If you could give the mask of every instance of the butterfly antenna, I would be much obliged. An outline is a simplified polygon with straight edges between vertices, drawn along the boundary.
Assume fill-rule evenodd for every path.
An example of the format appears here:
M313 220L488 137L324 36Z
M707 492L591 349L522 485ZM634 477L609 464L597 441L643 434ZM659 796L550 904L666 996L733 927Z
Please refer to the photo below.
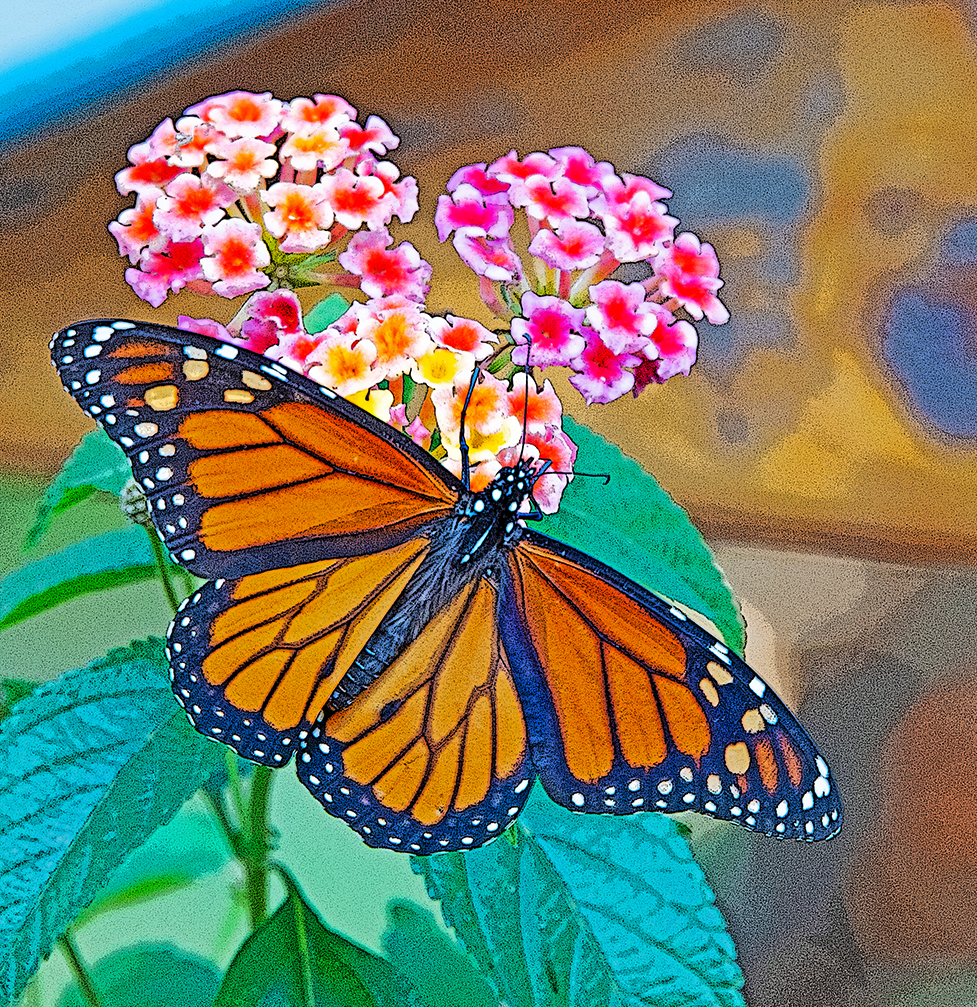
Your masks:
M528 499L532 508L530 512L526 513L521 513L518 515L521 520L542 520L544 516L532 492L532 489L537 481L549 470L552 464L552 460L546 459L538 471L533 474L533 480Z
M567 471L553 470L548 473L554 475L558 475L567 477L574 476L572 477L595 478L603 480L604 485L608 485L611 480L610 474L606 473L594 473L575 471Z
M466 489L470 489L470 469L469 450L465 433L466 416L470 401L477 383L479 372L476 365L461 413L460 422L459 443L462 465L462 481Z
M528 333L526 334L527 346L526 362L524 369L526 380L524 391L523 427L519 460L521 462L525 453L528 416L529 383L530 377L530 358L532 346L531 338Z

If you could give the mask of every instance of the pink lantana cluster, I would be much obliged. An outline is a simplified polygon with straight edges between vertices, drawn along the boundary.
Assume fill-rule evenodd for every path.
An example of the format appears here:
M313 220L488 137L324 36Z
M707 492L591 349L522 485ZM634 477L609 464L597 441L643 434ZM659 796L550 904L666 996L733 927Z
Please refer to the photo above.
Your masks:
M356 110L341 97L321 95L284 102L267 95L236 91L194 104L175 122L165 119L148 140L129 149L130 166L115 176L119 192L136 194L136 204L108 226L131 265L125 277L139 297L158 307L170 293L186 289L231 298L278 285L293 288L324 283L361 287L370 296L403 295L423 303L432 271L408 242L394 248L386 228L394 216L406 224L417 211L417 181L380 158L400 142L381 119L371 115L364 127L356 124Z
M692 323L675 315L682 309L694 319L723 324L730 315L715 293L722 285L714 248L689 232L674 235L678 219L668 215L663 199L672 193L646 177L616 173L612 165L596 161L583 148L567 147L532 153L520 160L514 151L491 164L468 165L454 174L439 201L435 218L441 242L450 238L461 259L479 276L482 299L495 314L509 322L513 343L512 361L518 365L571 367L571 381L589 404L609 402L629 391L636 395L648 384L689 372L695 360L698 338ZM651 273L644 281L625 283L609 278L622 263L646 263Z

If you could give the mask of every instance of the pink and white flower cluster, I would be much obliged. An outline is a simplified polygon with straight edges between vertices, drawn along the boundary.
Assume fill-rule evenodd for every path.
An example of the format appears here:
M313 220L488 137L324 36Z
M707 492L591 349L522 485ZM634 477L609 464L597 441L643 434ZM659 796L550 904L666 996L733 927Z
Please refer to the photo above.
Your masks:
M356 124L356 110L341 97L321 95L284 102L265 94L236 91L194 104L175 122L165 119L148 140L129 149L130 166L115 176L119 192L136 194L136 203L108 227L132 265L125 278L139 296L156 307L181 288L232 298L274 286L297 287L326 283L360 287L370 296L404 295L423 303L432 271L408 242L394 248L386 227L395 216L406 224L417 211L417 181L380 158L400 142L381 119L371 115L364 127ZM346 275L328 267L338 260Z
M694 319L723 324L730 315L715 293L721 286L718 261L712 246L688 232L674 235L678 219L668 215L663 199L672 193L646 177L616 173L612 165L596 161L583 148L567 147L532 153L520 160L514 151L492 163L466 166L453 175L439 201L435 218L441 242L450 238L461 259L479 276L482 299L500 318L509 319L516 365L566 366L575 371L570 380L589 404L609 402L629 391L636 395L650 383L688 372L695 360L698 338L694 325L674 314L682 309ZM623 283L609 277L623 263L646 262L651 274L641 282Z
M387 228L393 218L409 223L418 208L416 182L381 157L400 142L375 115L359 126L354 109L340 97L323 95L282 102L265 93L233 92L194 104L175 124L168 119L129 153L131 165L116 176L120 192L136 194L136 204L109 227L132 266L125 277L139 296L157 306L179 289L247 299L229 323L180 316L180 327L244 345L334 390L413 439L458 476L462 473L462 441L468 447L471 489L481 490L501 468L525 457L550 464L533 489L541 510L554 513L573 470L577 448L562 430L562 406L548 379L539 383L532 369L562 365L588 404L603 403L690 370L696 358L697 332L688 318L721 324L729 315L715 294L722 285L715 250L691 233L679 233L663 201L671 193L646 177L618 173L580 148L566 147L464 167L453 175L434 215L441 242L450 238L462 259L478 276L481 297L501 323L494 332L473 320L425 311L432 268L407 241L395 247ZM321 284L361 293L338 318L333 311L310 333L295 289ZM612 275L622 263L646 263L648 279L625 283Z
M179 316L179 327L232 342L276 360L340 394L397 429L434 454L454 475L461 475L461 413L477 367L498 354L497 335L475 321L449 315L433 316L407 297L396 295L357 302L320 333L306 331L298 298L289 290L255 293L227 327L212 320ZM555 513L571 472L577 448L562 430L562 406L549 381L539 386L532 374L510 368L507 380L483 371L471 395L465 417L465 440L469 450L471 489L483 489L504 464L514 464L519 457L549 461L551 469L536 482L534 496L543 513Z

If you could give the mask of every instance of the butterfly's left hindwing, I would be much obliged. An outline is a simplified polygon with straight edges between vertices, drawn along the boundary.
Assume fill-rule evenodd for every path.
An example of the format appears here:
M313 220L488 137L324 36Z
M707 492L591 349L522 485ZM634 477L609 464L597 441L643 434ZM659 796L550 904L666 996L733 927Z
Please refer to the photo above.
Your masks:
M60 332L52 342L52 355L65 388L128 454L136 480L147 496L154 523L174 559L200 577L232 577L322 559L379 551L409 539L427 522L449 513L463 488L441 465L407 438L330 391L276 363L233 345L165 326L109 320L80 323Z
M624 814L640 810L693 811L736 822L769 835L809 840L833 836L841 826L841 806L826 764L808 735L774 692L734 654L673 607L590 557L529 531L510 554L500 623L528 721L533 762L545 789L554 800L572 810Z

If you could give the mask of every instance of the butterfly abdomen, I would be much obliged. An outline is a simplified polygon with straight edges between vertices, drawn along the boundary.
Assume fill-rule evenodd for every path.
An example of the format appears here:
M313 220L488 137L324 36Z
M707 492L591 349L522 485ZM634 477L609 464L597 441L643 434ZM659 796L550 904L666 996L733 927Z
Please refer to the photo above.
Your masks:
M508 508L511 495L491 485L488 489L460 500L452 519L440 522L423 532L430 542L425 558L395 603L365 645L326 703L327 712L337 712L345 708L374 681L388 669L401 653L422 634L432 618L470 585L484 577L497 582L502 554L509 546L518 528ZM493 498L493 491L499 491L498 499Z

